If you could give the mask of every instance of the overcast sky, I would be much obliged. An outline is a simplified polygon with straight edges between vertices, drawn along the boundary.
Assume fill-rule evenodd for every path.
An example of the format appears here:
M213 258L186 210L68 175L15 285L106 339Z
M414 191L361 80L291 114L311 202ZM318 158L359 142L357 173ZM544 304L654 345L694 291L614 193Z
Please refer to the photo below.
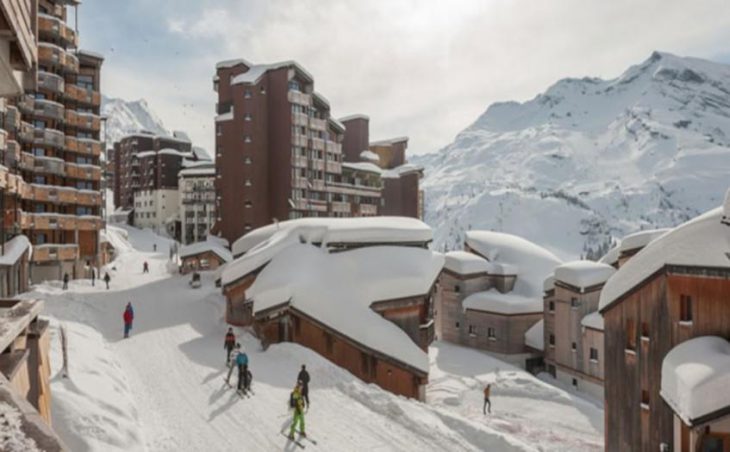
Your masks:
M530 99L563 76L616 77L629 66L647 59L654 49L730 63L730 3L726 0L562 0L558 1L458 0L339 0L86 0L79 8L80 47L104 53L106 59L101 76L104 95L132 100L144 98L169 129L186 130L196 144L212 150L215 95L211 82L216 61L241 57L258 64L295 59L315 76L315 89L330 100L335 117L362 112L370 116L371 139L409 135L411 153L432 152L451 142L456 134L475 120L492 102Z

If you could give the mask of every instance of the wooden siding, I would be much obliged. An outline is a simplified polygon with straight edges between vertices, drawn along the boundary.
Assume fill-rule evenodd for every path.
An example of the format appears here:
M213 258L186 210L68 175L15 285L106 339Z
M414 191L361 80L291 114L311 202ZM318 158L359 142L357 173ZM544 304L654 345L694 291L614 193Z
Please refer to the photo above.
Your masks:
M214 270L225 263L222 258L212 251L206 251L201 253L183 258L181 264L180 273L186 274L196 270ZM207 265L202 267L201 263L202 260L207 260Z
M252 308L251 303L246 303L246 292L255 280L256 274L250 274L233 284L224 287L223 292L226 299L226 322L230 324L241 326L249 326L253 323Z

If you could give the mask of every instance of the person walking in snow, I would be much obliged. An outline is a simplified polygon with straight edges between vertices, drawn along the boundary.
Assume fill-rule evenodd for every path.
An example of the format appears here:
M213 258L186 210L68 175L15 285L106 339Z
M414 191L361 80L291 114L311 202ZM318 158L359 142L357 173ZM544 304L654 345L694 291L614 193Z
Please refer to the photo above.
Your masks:
M301 393L302 397L306 404L306 408L308 411L310 404L308 393L308 386L310 379L310 377L306 369L306 365L302 365L300 371L298 375L298 381L301 382L302 387L301 388Z
M304 410L304 402L301 394L302 386L302 382L298 382L290 396L290 406L293 410L293 419L290 428L289 439L294 440L294 434L298 423L301 436L306 437L305 429Z
M157 244L155 244L157 243L153 244L153 251L156 252L157 250Z
M248 370L248 357L246 353L242 349L236 357L236 362L238 369L238 378L237 391L245 391L245 384L246 374Z
M230 367L231 361L231 354L235 346L235 335L233 332L232 328L229 328L225 336L224 343L224 349L226 352L226 365Z
M149 268L148 263L149 262L145 261L143 263L143 273L149 273Z
M487 413L487 407L491 415L491 404L490 400L491 384L487 384L487 385L484 389L484 401L483 412L485 416Z
M91 271L91 284L93 288L95 285L96 273L94 268L92 266Z
M232 374L234 368L236 367L238 359L238 355L240 354L241 347L240 343L236 343L236 344L230 358L230 363L229 370L227 375L225 379L225 383L230 386L230 378Z
M105 272L104 281L106 284L106 289L109 290L110 276L108 272Z
M133 325L134 315L133 306L132 308L131 302L128 302L123 315L124 325L124 338L128 338Z
M68 273L64 273L63 278L63 283L62 290L67 290L68 288L69 277Z

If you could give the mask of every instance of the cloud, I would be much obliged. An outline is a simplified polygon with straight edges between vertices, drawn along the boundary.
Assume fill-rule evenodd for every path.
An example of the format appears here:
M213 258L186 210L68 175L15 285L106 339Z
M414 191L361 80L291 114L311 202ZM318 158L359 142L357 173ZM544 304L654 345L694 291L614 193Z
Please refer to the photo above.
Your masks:
M730 38L730 11L723 0L699 0L687 3L679 0L611 1L564 0L557 2L490 0L455 0L449 3L433 0L372 0L367 2L325 0L177 1L158 13L166 17L155 54L145 58L126 58L122 77L113 75L105 86L116 95L131 98L145 97L171 127L184 128L201 144L211 149L214 96L210 80L217 60L239 57L261 63L295 59L315 75L315 87L331 101L335 116L358 112L371 116L371 137L410 135L410 152L433 151L448 143L454 135L474 121L493 101L527 100L565 76L615 77L632 64L639 63L657 49L679 54L713 58L723 53ZM140 16L130 14L113 25L123 28ZM107 64L112 71L119 66L109 57ZM159 28L151 17L149 26Z

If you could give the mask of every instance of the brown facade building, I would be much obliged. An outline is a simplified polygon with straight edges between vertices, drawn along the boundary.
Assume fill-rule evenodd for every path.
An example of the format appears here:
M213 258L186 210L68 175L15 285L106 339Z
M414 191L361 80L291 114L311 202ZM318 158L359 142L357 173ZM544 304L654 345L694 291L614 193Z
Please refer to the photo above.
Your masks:
M241 59L222 62L217 65L214 86L218 96L216 125L216 195L217 223L212 232L221 235L232 243L250 230L278 221L307 217L338 217L381 215L383 182L379 176L384 166L374 165L361 157L361 152L369 150L368 118L362 114L347 118L349 127L332 116L330 104L325 97L314 91L314 77L295 61L256 65ZM399 189L398 194L411 191Z
M727 302L727 295L730 291L730 262L727 257L730 232L727 219L730 212L730 202L726 202L726 207L713 210L662 235L621 265L618 271L605 285L601 295L599 308L605 323L605 425L606 451L638 450L666 450L683 451L728 450L730 446L730 426L727 416L730 411L730 399L725 386L701 395L702 387L711 388L713 378L728 379L727 352L717 353L713 347L723 341L727 350L730 336L730 306ZM681 380L681 374L689 370L694 373ZM692 343L689 355L684 348L687 343Z
M35 281L61 278L64 273L76 278L85 262L98 263L99 249L99 231L102 227L100 183L101 174L99 159L102 147L99 137L100 127L100 69L104 58L95 53L78 50L78 32L66 23L67 6L76 6L80 2L42 0L29 2L3 2L5 20L16 25L30 23L36 41L25 42L26 35L20 39L16 48L11 45L10 58L17 63L20 54L28 53L17 49L32 46L38 61L24 76L23 93L8 99L3 115L2 163L8 173L3 206L4 214L4 233L10 235L25 234L34 246L31 263L31 278Z

